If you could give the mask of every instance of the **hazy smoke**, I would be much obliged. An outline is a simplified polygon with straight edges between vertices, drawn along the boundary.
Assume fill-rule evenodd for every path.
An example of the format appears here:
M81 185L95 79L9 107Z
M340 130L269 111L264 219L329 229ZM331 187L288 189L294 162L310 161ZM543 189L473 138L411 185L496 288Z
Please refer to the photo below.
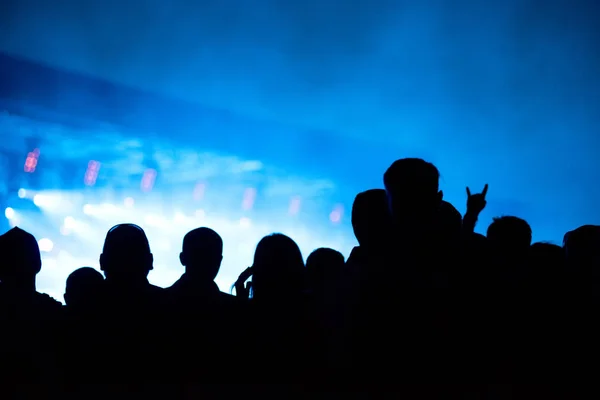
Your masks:
M420 152L439 164L451 189L446 191L462 201L462 183L490 181L490 195L503 191L508 198L523 197L538 203L554 194L558 181L569 192L538 212L551 214L568 203L588 214L567 210L564 219L577 222L584 216L598 218L600 166L595 155L599 153L599 41L598 6L594 0L510 0L506 1L444 0L411 1L389 0L180 0L78 1L15 0L2 3L6 12L0 13L0 49L55 64L264 118L333 131L398 147L399 152Z

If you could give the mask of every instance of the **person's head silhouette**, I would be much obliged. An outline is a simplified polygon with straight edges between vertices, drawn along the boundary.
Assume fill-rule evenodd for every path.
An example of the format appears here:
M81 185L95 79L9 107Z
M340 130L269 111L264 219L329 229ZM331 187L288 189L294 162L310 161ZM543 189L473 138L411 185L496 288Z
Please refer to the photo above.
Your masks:
M33 235L19 228L14 228L0 236L0 281L3 285L26 290L35 290L35 278L41 269L41 257L39 248L36 240Z
M223 242L219 234L210 228L202 227L191 231L185 235L183 242L183 248L180 254L180 261L185 268L185 272L190 278L202 281L212 282L218 274L223 256Z
M68 277L66 283L66 288L64 296L66 305L70 308L80 310L85 310L97 306L101 292L102 286L104 279L101 273L90 267L82 267L72 272Z
M530 225L523 219L513 216L503 216L498 218L494 218L487 230L487 236L490 246L498 252L510 255L522 255L528 252L532 242L532 231Z
M345 264L344 256L340 252L330 248L319 248L312 252L307 259L306 264L307 279L309 287L312 291L320 291L329 287L339 281L342 275Z
M404 158L396 161L388 168L384 175L384 183L388 198L389 206L394 220L399 227L411 229L419 227L427 227L435 218L444 194L439 189L439 171L433 164L417 158Z
M119 224L110 229L107 234L104 245L103 252L100 257L100 263L101 269L104 273L107 281L115 283L126 284L133 284L141 282L147 282L148 273L153 269L153 256L150 250L149 242L143 229L136 225L132 224Z
M386 192L382 189L372 189L360 193L356 196L352 208L352 224L355 236L360 246L364 248L377 248L382 247L390 232L391 221Z
M261 239L256 248L254 257L252 286L253 290L253 297L257 299L294 296L300 294L304 287L304 273L305 268L303 258L300 250L297 244L290 238L282 234L272 234Z

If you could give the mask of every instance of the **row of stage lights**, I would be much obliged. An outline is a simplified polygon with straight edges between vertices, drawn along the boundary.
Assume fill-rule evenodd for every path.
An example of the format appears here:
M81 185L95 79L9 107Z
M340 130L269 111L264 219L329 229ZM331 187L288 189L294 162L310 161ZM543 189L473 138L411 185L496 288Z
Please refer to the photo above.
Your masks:
M91 187L95 185L101 168L101 162L94 160L89 160L86 171L84 175L84 185ZM141 191L147 193L152 191L158 174L155 169L149 168L144 171L141 181L140 186ZM40 154L40 150L36 148L32 151L28 153L24 166L24 171L28 173L34 173L37 166ZM242 203L242 210L247 211L252 210L257 193L256 189L252 188L247 188L244 193ZM301 199L298 195L291 198L288 209L288 213L293 216L300 213ZM329 215L330 222L337 224L341 222L343 214L343 205L336 205ZM199 201L204 197L205 189L205 184L201 182L196 184L193 194L194 200ZM23 189L19 189L19 198L26 198L26 191ZM125 203L133 201L133 198L128 198ZM34 203L36 202L34 197Z

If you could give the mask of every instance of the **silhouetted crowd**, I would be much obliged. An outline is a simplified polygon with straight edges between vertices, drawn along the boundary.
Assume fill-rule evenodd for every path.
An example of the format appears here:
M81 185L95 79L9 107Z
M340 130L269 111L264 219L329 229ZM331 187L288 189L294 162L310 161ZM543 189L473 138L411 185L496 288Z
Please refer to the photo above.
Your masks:
M467 192L467 210L464 216L442 198L438 168L422 159L406 158L394 162L384 174L384 189L373 189L356 195L352 210L352 224L358 244L347 259L335 249L317 248L305 261L294 239L281 234L266 235L257 245L251 266L241 273L230 294L220 291L215 282L222 259L223 241L217 232L204 226L185 235L179 259L186 272L168 289L151 285L146 277L154 265L151 247L142 228L132 224L119 224L108 231L99 263L103 274L86 266L75 271L66 279L65 305L36 290L36 275L42 268L39 249L35 237L17 227L0 236L0 314L1 376L3 381L49 383L136 383L165 382L187 384L290 384L305 387L347 388L392 387L406 383L480 384L485 383L543 383L586 378L597 341L591 315L597 310L600 257L600 226L585 225L565 234L563 246L533 242L529 223L515 216L496 217L484 236L473 232L480 213L486 206L487 184L481 193Z

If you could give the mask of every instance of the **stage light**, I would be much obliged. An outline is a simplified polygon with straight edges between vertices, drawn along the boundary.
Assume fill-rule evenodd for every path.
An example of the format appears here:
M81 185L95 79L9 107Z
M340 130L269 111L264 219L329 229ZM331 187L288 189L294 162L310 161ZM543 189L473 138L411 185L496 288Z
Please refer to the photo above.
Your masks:
M88 167L85 174L84 179L84 184L87 186L94 186L97 180L101 164L97 161L92 160L88 162Z
M242 205L242 209L246 211L250 210L253 206L255 200L256 194L256 189L252 188L247 188L244 193Z
M62 199L61 195L57 194L51 194L53 195L45 194L37 194L33 197L33 201L35 205L41 208L53 208L60 207L63 199Z
M187 221L187 217L182 213L180 212L176 212L174 216L174 222L180 224L182 224L186 222Z
M341 222L343 211L343 207L341 206L336 206L332 212L330 214L330 221L334 223L338 223Z
M299 196L296 196L291 199L288 212L289 212L290 215L295 215L299 213L301 202L301 200Z
M129 208L132 208L134 206L135 202L135 200L131 197L126 197L124 201L124 205Z
M50 252L52 251L54 246L53 242L49 239L45 238L43 238L38 241L38 245L41 252Z
M9 207L8 206L5 210L5 216L8 220L12 220L15 216L15 212L13 208Z
M71 230L74 228L75 224L76 223L74 218L70 216L66 216L63 222L63 225L66 229Z
M242 217L239 222L241 227L243 228L247 228L251 226L251 220L249 218L245 217Z
M25 189L21 188L18 191L18 197L22 199L24 199L27 195L27 193Z
M195 217L199 219L204 219L206 214L205 215L205 211L203 209L199 209L195 211Z
M154 185L157 174L157 170L149 168L145 171L142 178L141 185L141 190L145 192L148 192L152 190Z
M28 173L32 173L35 172L37 166L40 153L39 149L34 149L34 151L28 153L24 166L24 171Z
M85 204L83 207L83 213L87 215L91 215L93 212L93 206L90 204Z
M199 201L203 199L205 192L206 185L204 183L200 182L201 183L197 183L194 189L193 197L195 201Z

